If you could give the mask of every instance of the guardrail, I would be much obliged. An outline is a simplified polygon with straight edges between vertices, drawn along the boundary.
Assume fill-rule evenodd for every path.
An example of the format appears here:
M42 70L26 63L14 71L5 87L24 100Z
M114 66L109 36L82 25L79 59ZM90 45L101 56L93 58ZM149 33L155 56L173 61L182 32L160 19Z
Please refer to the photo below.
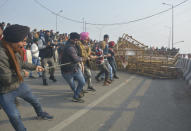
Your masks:
M187 82L190 87L191 85L191 58L178 58L176 65L176 67L181 69L183 75L183 79Z

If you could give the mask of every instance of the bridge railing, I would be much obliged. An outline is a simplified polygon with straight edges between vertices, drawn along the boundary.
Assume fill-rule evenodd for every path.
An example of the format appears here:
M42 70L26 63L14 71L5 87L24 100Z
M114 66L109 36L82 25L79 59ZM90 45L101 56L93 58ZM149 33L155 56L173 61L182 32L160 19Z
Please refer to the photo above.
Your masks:
M177 61L176 66L176 67L181 69L183 75L183 79L189 84L190 87L191 85L191 58L189 54L188 57L186 57L182 55L181 57L181 54Z

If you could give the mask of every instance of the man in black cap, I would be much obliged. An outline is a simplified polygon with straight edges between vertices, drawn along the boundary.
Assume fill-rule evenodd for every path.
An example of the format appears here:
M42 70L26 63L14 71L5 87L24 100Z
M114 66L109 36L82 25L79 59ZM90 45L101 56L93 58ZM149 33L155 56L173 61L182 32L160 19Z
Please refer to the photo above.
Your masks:
M61 55L61 64L66 64L68 65L61 66L61 69L62 75L69 85L74 93L73 100L74 102L78 102L83 103L84 101L84 100L80 98L80 94L85 84L85 80L81 70L79 66L79 63L82 62L82 58L78 56L78 52L76 48L76 44L80 39L80 35L78 33L74 32L70 34L70 39L69 39L64 47L63 51ZM76 88L75 81L79 82ZM71 64L68 64L69 62Z
M41 66L37 66L27 63L26 64L23 60L23 53L22 48L25 48L22 46L26 43L28 32L29 34L29 29L27 26L17 25L12 25L8 27L3 31L3 38L0 42L0 55L1 59L0 60L0 105L8 116L9 120L16 131L26 131L26 129L23 124L19 113L14 102L15 102L16 97L19 97L30 103L33 107L38 117L38 118L45 119L50 119L54 118L47 113L43 111L41 106L39 102L35 96L33 96L31 91L28 86L24 83L24 77L26 77L30 74L25 70L35 70L35 68L37 72L40 72L44 70Z

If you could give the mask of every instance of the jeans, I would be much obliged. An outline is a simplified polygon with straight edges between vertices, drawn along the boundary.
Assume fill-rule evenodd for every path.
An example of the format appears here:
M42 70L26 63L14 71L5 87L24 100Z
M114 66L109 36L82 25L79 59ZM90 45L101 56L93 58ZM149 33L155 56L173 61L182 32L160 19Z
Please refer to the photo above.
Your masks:
M111 79L112 81L113 75L112 68L108 61L104 61L107 69L108 69L109 72L108 76L110 80ZM104 78L104 73L102 73L101 78Z
M79 95L83 88L85 84L85 80L83 75L80 69L78 69L78 70L74 72L66 73L63 72L62 75L66 81L67 82L74 93L74 98L79 98ZM78 83L77 87L76 89L75 81L79 82Z
M55 66L54 69L52 66L56 65L55 64L53 57L49 57L51 58L43 58L42 61L42 65L44 68L47 64L53 68L51 68L49 69L50 77L54 77L55 70ZM44 70L42 73L42 78L43 80L47 78L47 74L48 70Z
M20 114L17 108L16 109L15 98L18 97L19 97L23 99L32 105L35 110L35 111L38 117L43 112L40 104L36 97L32 95L32 93L29 87L24 83L22 83L17 89L8 93L4 94L0 94L0 104L7 115L9 119L9 120L16 131L26 131L26 129L23 124L21 119Z
M98 66L100 71L96 76L98 79L101 75L105 75L105 80L106 82L109 78L109 71L107 66L106 63L102 63L104 64L101 64Z
M110 72L109 76L112 81L113 77L113 74L112 67L108 62L108 65L107 65L109 69L109 74Z
M115 61L113 60L114 61L109 61L110 66L111 64L113 74L116 75L117 69L117 67Z
M39 66L40 66L40 62L39 58L33 57L32 58L32 64ZM42 73L40 72L38 72L39 77L40 77ZM32 72L31 71L29 76L32 76Z
M89 67L88 66L84 66L84 75L86 82L87 80L88 87L92 87L92 82L91 78L92 74L91 76L91 71Z

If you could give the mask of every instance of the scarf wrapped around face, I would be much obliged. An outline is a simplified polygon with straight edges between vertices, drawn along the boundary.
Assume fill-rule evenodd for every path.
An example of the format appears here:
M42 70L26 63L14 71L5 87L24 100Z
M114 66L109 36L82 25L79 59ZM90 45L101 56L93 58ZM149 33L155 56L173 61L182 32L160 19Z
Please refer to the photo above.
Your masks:
M18 77L20 82L24 81L23 80L23 78L21 74L21 69L17 59L15 55L15 53L10 45L10 43L6 42L8 41L2 40L2 44L3 46L6 50L6 52L10 60L10 62ZM19 52L19 53L23 59L24 56L24 51L23 53L22 48Z

